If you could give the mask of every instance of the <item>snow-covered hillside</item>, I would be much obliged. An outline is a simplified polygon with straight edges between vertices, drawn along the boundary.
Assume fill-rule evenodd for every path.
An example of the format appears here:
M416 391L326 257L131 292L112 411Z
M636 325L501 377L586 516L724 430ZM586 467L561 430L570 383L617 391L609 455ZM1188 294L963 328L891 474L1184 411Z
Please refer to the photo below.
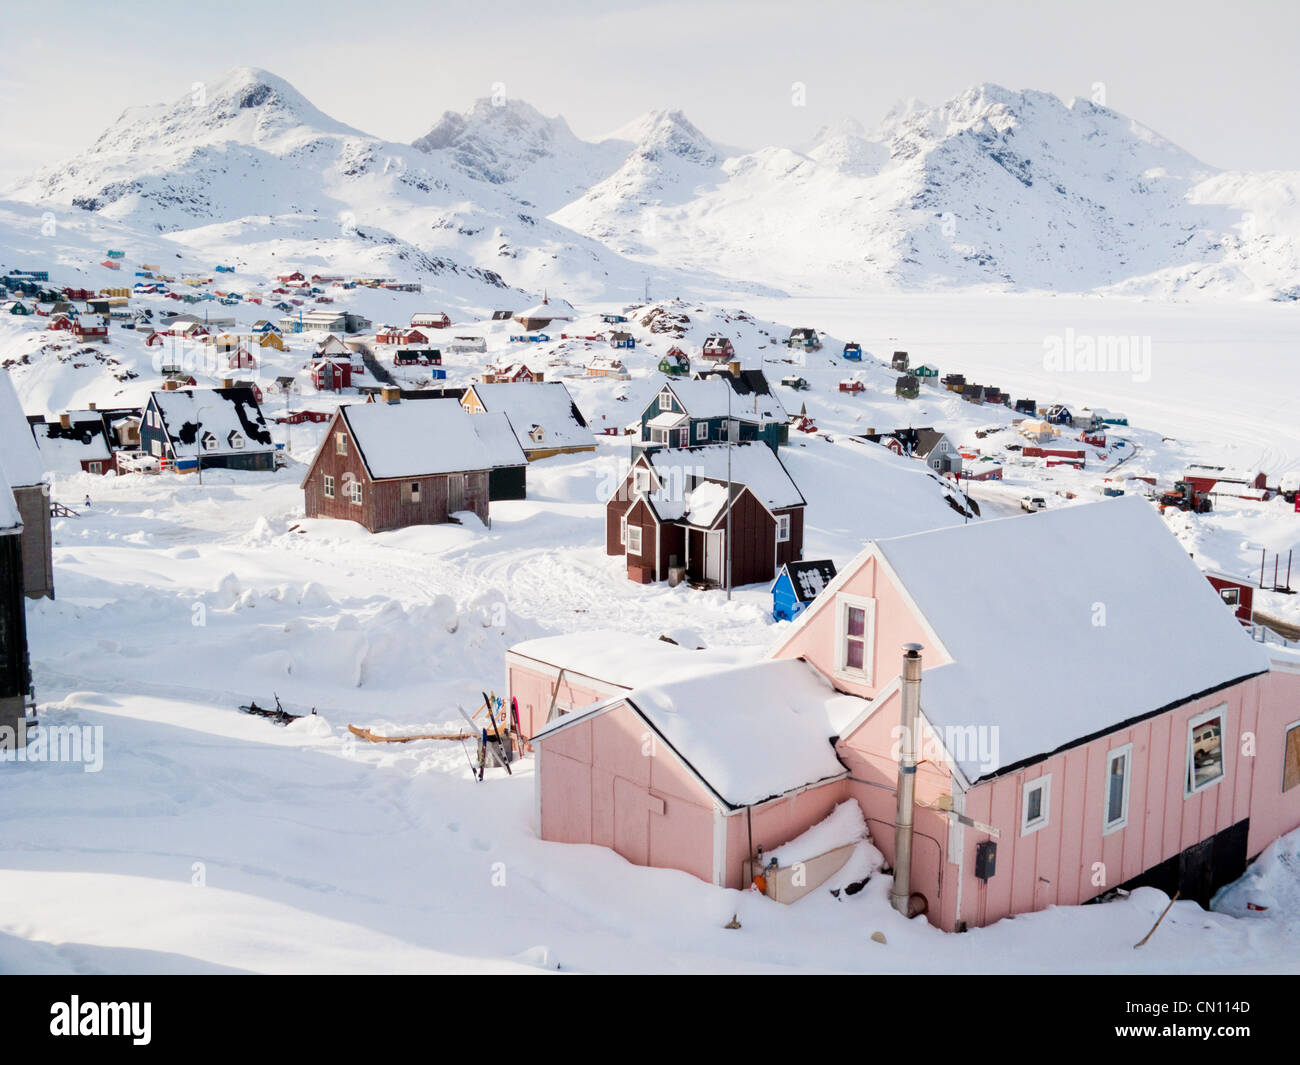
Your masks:
M596 142L578 138L561 117L545 117L521 100L483 99L465 113L446 112L410 146L384 141L325 116L287 83L267 72L242 67L170 104L130 109L81 156L20 183L10 195L31 204L75 206L198 250L266 268L287 258L428 279L466 294L504 284L537 292L561 279L580 295L640 290L648 277L658 290L696 296L758 291L843 294L873 288L978 287L1069 292L1110 291L1142 296L1296 298L1300 269L1300 174L1219 172L1120 112L1089 102L983 83L937 106L900 104L871 132L851 118L829 126L803 147L735 151L704 135L679 110L654 111Z

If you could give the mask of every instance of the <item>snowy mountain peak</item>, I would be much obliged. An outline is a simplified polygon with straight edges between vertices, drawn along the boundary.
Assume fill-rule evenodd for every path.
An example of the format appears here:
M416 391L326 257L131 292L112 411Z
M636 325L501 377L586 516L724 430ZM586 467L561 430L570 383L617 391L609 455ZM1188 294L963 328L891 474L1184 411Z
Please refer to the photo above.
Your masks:
M445 152L450 161L469 177L499 185L512 181L538 161L553 158L558 152L576 150L580 144L562 117L548 118L522 100L479 98L467 113L446 111L427 134L413 142L412 147L427 153Z
M669 155L706 168L716 166L724 155L719 147L690 122L680 110L655 110L644 115L623 130L627 140L635 142L634 153L647 160L658 161Z

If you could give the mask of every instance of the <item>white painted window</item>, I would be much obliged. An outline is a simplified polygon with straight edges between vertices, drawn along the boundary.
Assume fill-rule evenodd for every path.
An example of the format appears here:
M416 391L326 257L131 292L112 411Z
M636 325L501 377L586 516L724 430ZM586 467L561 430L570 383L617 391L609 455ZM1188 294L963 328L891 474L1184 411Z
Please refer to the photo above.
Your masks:
M1218 783L1225 776L1224 757L1226 704L1189 720L1188 728L1187 751L1187 767L1185 781L1185 797L1190 797Z
M245 444L245 439L242 434L236 432L232 432L229 442L232 449L237 450L243 449Z
M620 520L620 545L626 545L627 539L628 526L626 517L622 517Z
M1107 834L1124 828L1128 823L1133 745L1129 744L1109 752L1106 761L1104 798L1105 806L1103 832Z
M323 477L323 495L328 498L334 498L335 492L335 478L331 475L325 474Z
M672 394L665 390L660 393L658 397L658 407L660 411L671 411L673 408L673 403Z
M342 432L335 433L336 445L336 453L339 455L348 455L348 439L346 434Z
M213 451L217 449L218 445L218 441L214 434L210 433L205 433L202 438L202 448L206 451Z
M1022 824L1021 835L1028 835L1044 827L1049 823L1050 811L1050 793L1051 775L1047 774L1025 783L1022 798Z
M628 526L626 529L626 538L627 553L631 555L640 555L642 551L642 528L635 526Z
M633 482L634 492L639 495L649 495L651 488L651 480L649 471L643 468L636 468L633 474Z
M837 602L836 671L850 679L870 684L872 680L872 651L874 644L874 628L875 600L847 594L840 594Z
M790 515L777 515L777 542L780 543L788 542L790 538L791 520Z
M363 495L362 484L358 481L353 481L350 485L350 490L351 502L356 505L361 505L363 501Z
M707 422L701 421L696 423L695 428L695 437L696 441L707 441L708 435L708 426Z

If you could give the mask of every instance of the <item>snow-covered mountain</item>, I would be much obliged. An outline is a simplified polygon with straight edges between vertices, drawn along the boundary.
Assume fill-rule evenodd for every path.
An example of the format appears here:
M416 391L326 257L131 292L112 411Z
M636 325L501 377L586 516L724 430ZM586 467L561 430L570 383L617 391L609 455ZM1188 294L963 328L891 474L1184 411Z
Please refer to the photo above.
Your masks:
M1295 286L1298 267L1296 209L1297 174L1233 175L1216 171L1143 126L1109 109L1079 100L1067 104L1051 94L980 85L938 107L903 104L870 134L851 121L826 128L802 151L770 147L690 171L675 160L658 166L650 155L629 164L643 171L637 181L606 182L552 217L631 254L652 244L650 256L805 290L843 290L844 282L905 287L978 286L1077 291L1116 288L1145 294L1179 296L1195 293L1284 295Z
M268 271L287 261L299 266L424 278L482 305L492 302L491 290L511 285L538 292L548 284L579 294L620 286L641 290L647 270L619 258L600 244L548 221L539 210L489 181L477 181L441 157L370 136L324 115L284 80L262 70L241 68L172 104L129 109L86 152L66 164L39 173L10 193L17 200L79 207L146 232L165 233L176 243L221 260Z
M993 287L1017 290L1112 291L1151 296L1300 296L1300 174L1220 172L1119 112L1085 101L983 84L937 106L901 103L872 131L850 118L826 127L798 149L729 150L701 132L679 111L654 111L596 142L577 137L565 122L515 100L483 99L463 114L446 112L411 146L384 141L325 116L286 82L263 71L242 68L175 104L130 109L81 156L23 182L11 195L29 203L75 206L200 252L259 268L286 262L419 276L489 303L491 287L561 288L575 295L641 290L646 279L677 292L840 292L873 288Z

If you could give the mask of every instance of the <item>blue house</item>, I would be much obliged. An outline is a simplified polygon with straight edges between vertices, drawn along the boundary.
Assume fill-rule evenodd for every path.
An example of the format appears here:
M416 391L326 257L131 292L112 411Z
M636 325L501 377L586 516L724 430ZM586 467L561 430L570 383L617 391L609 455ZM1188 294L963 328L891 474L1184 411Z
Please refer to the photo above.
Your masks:
M781 568L771 587L773 602L772 615L777 620L793 620L799 616L836 575L836 568L832 560L786 562Z
M684 447L727 442L728 416L732 424L731 439L735 443L755 441L765 443L774 451L788 443L788 415L761 370L732 372L724 370L716 373L699 373L689 380L677 379L666 381L642 412L639 439L633 446L633 457L665 447Z
M144 409L140 429L140 449L164 466L171 466L180 471L195 471L201 462L204 469L274 470L276 449L263 413L251 388L238 386L229 388L160 390L152 392Z
M636 341L633 335L627 332L619 331L614 331L610 337L610 346L614 348L629 349L634 349L636 345Z
M843 356L846 360L860 362L862 361L862 349L859 343L854 342L850 342L845 344L843 351Z
M600 315L602 322L609 324L619 324L626 323L630 320L626 316L619 314L608 313Z

